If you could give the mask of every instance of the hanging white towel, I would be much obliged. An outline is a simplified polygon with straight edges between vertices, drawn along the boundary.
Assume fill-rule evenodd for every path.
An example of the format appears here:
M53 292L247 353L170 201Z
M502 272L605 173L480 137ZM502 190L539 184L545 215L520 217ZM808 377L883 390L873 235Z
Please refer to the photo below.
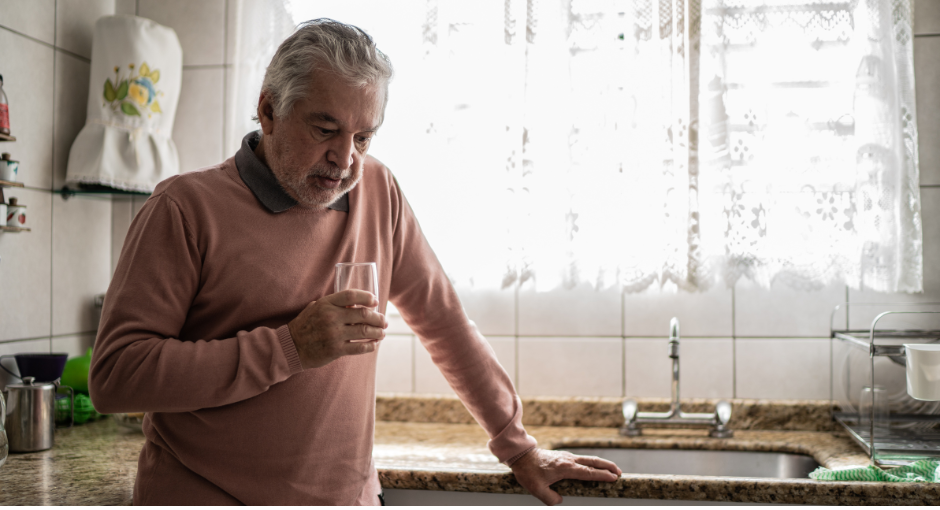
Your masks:
M182 50L175 32L148 19L132 16L105 16L96 21L92 48L91 77L86 124L73 143L68 161L66 182L81 185L102 185L121 190L151 193L159 181L179 173L178 153L171 137L181 84L182 68Z

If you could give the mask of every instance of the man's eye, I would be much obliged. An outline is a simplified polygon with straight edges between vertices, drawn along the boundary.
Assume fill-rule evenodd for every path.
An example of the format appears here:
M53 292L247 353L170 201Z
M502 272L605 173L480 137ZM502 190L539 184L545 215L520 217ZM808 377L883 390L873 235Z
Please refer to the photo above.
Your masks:
M323 128L317 128L317 129L320 134L328 136L329 135L333 134L334 132L335 131Z

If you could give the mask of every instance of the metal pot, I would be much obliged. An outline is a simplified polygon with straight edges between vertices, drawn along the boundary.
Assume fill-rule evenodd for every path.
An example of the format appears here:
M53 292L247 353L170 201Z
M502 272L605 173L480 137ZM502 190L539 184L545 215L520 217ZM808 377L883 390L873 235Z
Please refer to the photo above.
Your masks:
M2 393L0 393L0 468L4 464L8 456L9 449L8 446L8 442L4 427L6 412L5 400Z
M5 422L9 444L9 451L14 452L31 452L40 451L52 448L54 443L55 421L55 398L57 386L53 383L36 383L33 377L23 377L23 384L9 384L6 388L8 394L5 415Z

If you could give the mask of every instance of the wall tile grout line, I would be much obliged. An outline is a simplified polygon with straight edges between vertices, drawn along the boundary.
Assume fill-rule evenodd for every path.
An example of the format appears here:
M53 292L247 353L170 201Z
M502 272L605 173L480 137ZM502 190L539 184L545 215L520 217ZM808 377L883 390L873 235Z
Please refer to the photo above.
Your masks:
M87 64L91 62L90 58L82 56L64 48L58 47L55 42L51 44L8 27L0 24L0 28L4 29L10 32L47 47L56 51L58 51L83 61ZM54 41L56 40L54 35Z
M48 339L53 340L51 339L65 338L75 336L79 336L97 334L97 330L92 330L90 331L86 331L67 333L62 333L54 335L48 335L4 340L0 341L0 345Z
M54 7L53 38L53 67L52 102L53 106L52 110L51 137L52 143L50 148L51 152L50 183L50 192L55 183L55 175L56 117L57 72L57 60L55 52L57 44L58 26L58 0L56 0ZM50 245L50 277L49 288L50 292L49 313L49 330L48 351L52 353L52 341L51 337L54 331L54 306L55 256L54 216L55 208L55 196L50 199L50 225L49 229Z
M228 67L229 57L228 52L229 8L230 0L225 0L224 6L223 29L223 48L222 77L222 92L223 102L222 107L221 142L221 160L226 159L226 128L228 121L228 106L230 102L228 95Z
M737 398L737 360L736 356L737 352L736 316L736 286L731 287L731 316L731 324L732 358L732 398Z

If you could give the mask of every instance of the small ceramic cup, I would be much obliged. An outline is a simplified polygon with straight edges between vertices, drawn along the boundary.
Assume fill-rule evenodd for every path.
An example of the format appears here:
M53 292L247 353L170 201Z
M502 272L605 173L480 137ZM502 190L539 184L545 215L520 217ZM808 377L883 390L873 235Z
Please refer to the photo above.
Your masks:
M18 161L7 159L0 159L0 180L11 182L17 182L18 168Z
M913 398L918 400L933 401L940 401L940 344L904 344L906 360L907 393Z
M16 203L15 199L11 199L10 204L7 205L5 217L6 217L6 225L12 227L26 227L26 206Z

